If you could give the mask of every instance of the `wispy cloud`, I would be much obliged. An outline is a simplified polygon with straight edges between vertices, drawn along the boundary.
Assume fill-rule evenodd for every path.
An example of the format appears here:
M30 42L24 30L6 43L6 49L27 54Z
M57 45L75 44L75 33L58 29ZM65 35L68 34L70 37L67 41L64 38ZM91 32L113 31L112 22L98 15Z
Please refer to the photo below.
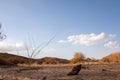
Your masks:
M60 43L67 43L69 41L65 40L60 40L56 42Z
M0 51L7 52L22 51L26 50L25 49L25 47L23 43L14 43L4 42L0 42Z
M67 36L69 37L65 40L59 40L58 43L71 43L77 45L81 45L88 46L97 44L103 42L107 40L109 40L115 37L115 35L113 34L106 35L104 32L99 33L101 34L90 33L92 34L83 34L77 35Z
M119 48L120 46L117 42L118 41L109 41L108 43L104 44L104 47L111 48Z
M56 49L54 48L46 48L46 49L42 51L45 53L51 53L49 54L54 53L56 52Z

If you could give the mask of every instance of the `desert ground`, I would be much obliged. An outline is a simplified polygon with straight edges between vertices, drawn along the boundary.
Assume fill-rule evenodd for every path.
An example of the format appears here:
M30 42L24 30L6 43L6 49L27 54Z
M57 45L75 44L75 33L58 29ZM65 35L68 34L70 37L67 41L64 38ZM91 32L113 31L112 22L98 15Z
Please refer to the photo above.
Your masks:
M83 65L83 67L79 73L78 75L69 76L66 74L72 70L73 66L69 65L44 65L28 67L29 66L12 66L14 67L6 66L0 66L0 80L120 80L120 64L116 63L117 64L113 63L115 64L111 63L113 64L91 64ZM45 78L47 79L42 79Z

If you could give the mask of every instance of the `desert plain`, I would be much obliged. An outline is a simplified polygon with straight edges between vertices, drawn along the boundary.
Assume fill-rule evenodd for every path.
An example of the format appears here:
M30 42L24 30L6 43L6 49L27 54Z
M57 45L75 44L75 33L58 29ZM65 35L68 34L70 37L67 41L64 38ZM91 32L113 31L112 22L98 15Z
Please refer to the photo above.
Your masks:
M66 75L69 73L67 72L70 72L74 65L46 65L30 66L0 66L0 80L120 80L120 64L118 63L100 63L98 64L82 64L83 67L82 68L78 75L74 75L70 76Z

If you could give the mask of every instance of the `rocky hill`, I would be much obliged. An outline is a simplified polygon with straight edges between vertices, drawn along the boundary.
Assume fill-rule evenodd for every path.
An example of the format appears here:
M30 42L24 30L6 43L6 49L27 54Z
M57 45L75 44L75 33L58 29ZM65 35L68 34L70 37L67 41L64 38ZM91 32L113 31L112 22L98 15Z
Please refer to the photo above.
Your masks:
M120 61L120 52L113 52L115 53L111 53L111 54L107 56L102 58L100 61L103 62L115 62L119 63Z
M64 64L69 63L69 60L65 59L58 58L52 57L46 57L39 59L28 58L26 57L16 55L5 53L0 53L0 65L5 64L3 63L8 64L18 64L19 63L24 64L22 63L27 64L29 64L30 61L32 63L37 62L39 64Z

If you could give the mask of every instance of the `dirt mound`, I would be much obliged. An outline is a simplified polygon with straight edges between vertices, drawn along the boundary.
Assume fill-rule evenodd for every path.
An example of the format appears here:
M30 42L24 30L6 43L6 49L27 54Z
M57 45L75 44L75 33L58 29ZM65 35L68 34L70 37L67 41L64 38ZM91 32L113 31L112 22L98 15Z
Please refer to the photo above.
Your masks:
M113 52L115 53L111 53L111 54L107 56L102 58L100 61L103 62L115 62L120 63L120 52Z

